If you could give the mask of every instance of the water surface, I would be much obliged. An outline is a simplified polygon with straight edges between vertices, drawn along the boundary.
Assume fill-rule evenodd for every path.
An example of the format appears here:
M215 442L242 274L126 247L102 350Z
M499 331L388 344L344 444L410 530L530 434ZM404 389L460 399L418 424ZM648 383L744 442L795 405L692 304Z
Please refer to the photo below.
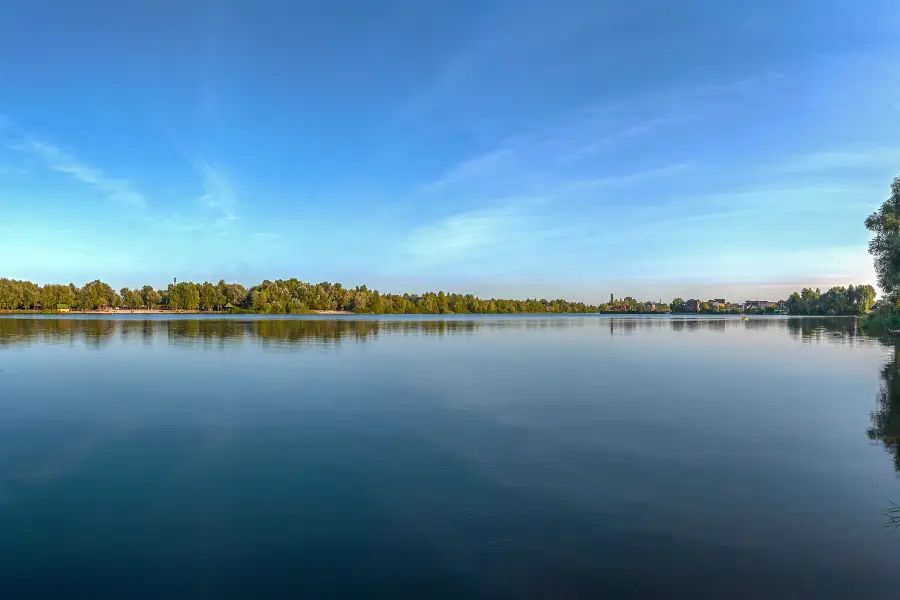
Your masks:
M900 535L883 528L889 499L899 501L897 444L900 437L900 365L889 342L860 335L853 319L545 317L408 318L186 318L134 316L115 318L0 318L0 598L897 598L900 588Z

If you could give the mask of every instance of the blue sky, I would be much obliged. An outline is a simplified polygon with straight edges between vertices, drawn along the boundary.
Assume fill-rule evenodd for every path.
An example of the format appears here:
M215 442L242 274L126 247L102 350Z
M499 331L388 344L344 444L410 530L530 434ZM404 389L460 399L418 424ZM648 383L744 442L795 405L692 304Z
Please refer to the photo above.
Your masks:
M116 287L224 277L248 284L281 277L363 283L390 291L454 290L501 296L558 296L597 301L612 293L653 298L675 296L782 297L795 286L874 282L863 219L888 194L891 178L900 172L900 37L900 4L887 0L734 3L708 0L606 2L601 0L509 1L245 1L69 2L0 0L0 275L44 282L107 280Z

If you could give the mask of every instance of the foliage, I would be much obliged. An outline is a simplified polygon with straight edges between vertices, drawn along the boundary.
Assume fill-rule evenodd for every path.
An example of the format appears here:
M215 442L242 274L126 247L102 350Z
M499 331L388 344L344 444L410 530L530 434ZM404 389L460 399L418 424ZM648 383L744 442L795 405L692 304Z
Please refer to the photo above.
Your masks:
M819 289L803 288L800 293L794 292L785 303L789 315L816 315L829 316L850 315L863 316L873 307L876 295L875 289L870 285L863 285L855 286L851 285L846 288L842 286L833 287L823 294Z
M221 310L229 303L239 312L278 313L303 313L320 310L383 314L547 313L586 313L601 310L596 306L562 300L538 300L482 299L470 294L449 294L442 291L422 294L384 294L366 287L345 288L341 284L325 282L314 284L293 280L264 281L248 290L239 284L220 281L216 284L187 282L173 283L164 290L157 290L148 285L136 289L122 288L117 294L110 285L97 280L81 286L48 284L42 287L28 281L0 279L0 310L25 310L50 309L64 303L74 310L91 310L108 306L136 309L164 306L173 310L189 310L212 311ZM627 298L618 305L629 305L629 311L643 311L646 307L632 298Z
M870 313L868 314L862 322L863 327L873 332L900 329L900 306L887 300L879 302L878 306Z
M900 177L895 177L891 186L891 195L883 202L881 206L866 219L865 224L866 228L874 234L869 243L869 252L873 256L878 285L883 291L888 299L892 302L900 301Z

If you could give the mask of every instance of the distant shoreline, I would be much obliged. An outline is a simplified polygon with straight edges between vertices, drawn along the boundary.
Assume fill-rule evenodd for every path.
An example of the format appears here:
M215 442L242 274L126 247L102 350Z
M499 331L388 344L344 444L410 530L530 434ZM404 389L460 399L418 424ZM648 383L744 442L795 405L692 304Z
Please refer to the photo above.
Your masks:
M151 309L72 310L66 311L53 310L47 311L33 309L21 310L23 309L12 310L0 309L0 314L37 314L56 315L73 314L78 315L82 314L89 315L146 314L198 314L202 315L261 314L266 313L257 313L222 311L185 310ZM306 313L296 313L300 314L343 315L353 315L358 313L342 310L312 310Z

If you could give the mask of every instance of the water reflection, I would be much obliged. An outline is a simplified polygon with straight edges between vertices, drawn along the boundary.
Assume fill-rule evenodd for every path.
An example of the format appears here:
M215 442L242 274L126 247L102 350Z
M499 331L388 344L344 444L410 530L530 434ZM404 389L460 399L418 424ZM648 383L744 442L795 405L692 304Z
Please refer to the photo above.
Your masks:
M807 343L827 341L830 343L851 344L863 339L869 343L882 341L881 339L866 335L860 328L858 318L796 318L787 320L788 332L793 338Z
M204 345L254 339L268 347L289 348L332 346L348 341L359 343L384 335L411 336L447 336L472 334L480 330L522 329L528 331L602 326L611 336L631 335L639 331L706 332L726 332L730 330L786 330L792 338L804 342L854 343L860 339L872 344L874 339L863 334L854 318L759 318L744 320L732 317L655 317L592 317L407 319L403 318L373 319L217 318L134 319L86 318L0 318L0 347L35 343L70 344L80 341L93 348L103 347L117 336L121 341L151 343L161 339L180 345Z
M892 455L895 469L900 474L900 352L900 346L895 346L891 357L884 366L881 372L881 386L876 398L876 408L871 413L871 425L867 432L870 440L880 444Z
M463 319L429 320L395 319L386 320L372 319L352 320L348 319L232 318L150 319L0 318L0 346L43 344L72 344L79 341L90 347L99 348L116 339L125 342L139 341L147 344L162 340L177 345L206 345L255 340L266 346L285 348L312 346L332 346L345 342L362 343L380 336L443 336L466 335L482 330L524 329L529 330L561 329L574 327L583 328L590 322L584 319L468 320Z
M884 343L859 332L853 319L658 317L524 317L340 319L252 318L0 319L0 396L5 415L0 430L0 597L87 597L76 592L101 587L122 598L139 588L152 597L336 597L407 597L797 597L798 589L820 598L889 597L897 588L894 564L873 538L883 498L900 499L881 484L894 482L884 453L865 444L874 381L886 350L846 346ZM897 406L900 365L895 353L887 363L868 437L886 446L898 464L900 429ZM390 352L339 353L304 351L341 345L391 346ZM800 518L823 497L834 528ZM746 369L744 360L772 360L772 370ZM346 565L363 565L346 579ZM850 458L835 469L833 457Z

